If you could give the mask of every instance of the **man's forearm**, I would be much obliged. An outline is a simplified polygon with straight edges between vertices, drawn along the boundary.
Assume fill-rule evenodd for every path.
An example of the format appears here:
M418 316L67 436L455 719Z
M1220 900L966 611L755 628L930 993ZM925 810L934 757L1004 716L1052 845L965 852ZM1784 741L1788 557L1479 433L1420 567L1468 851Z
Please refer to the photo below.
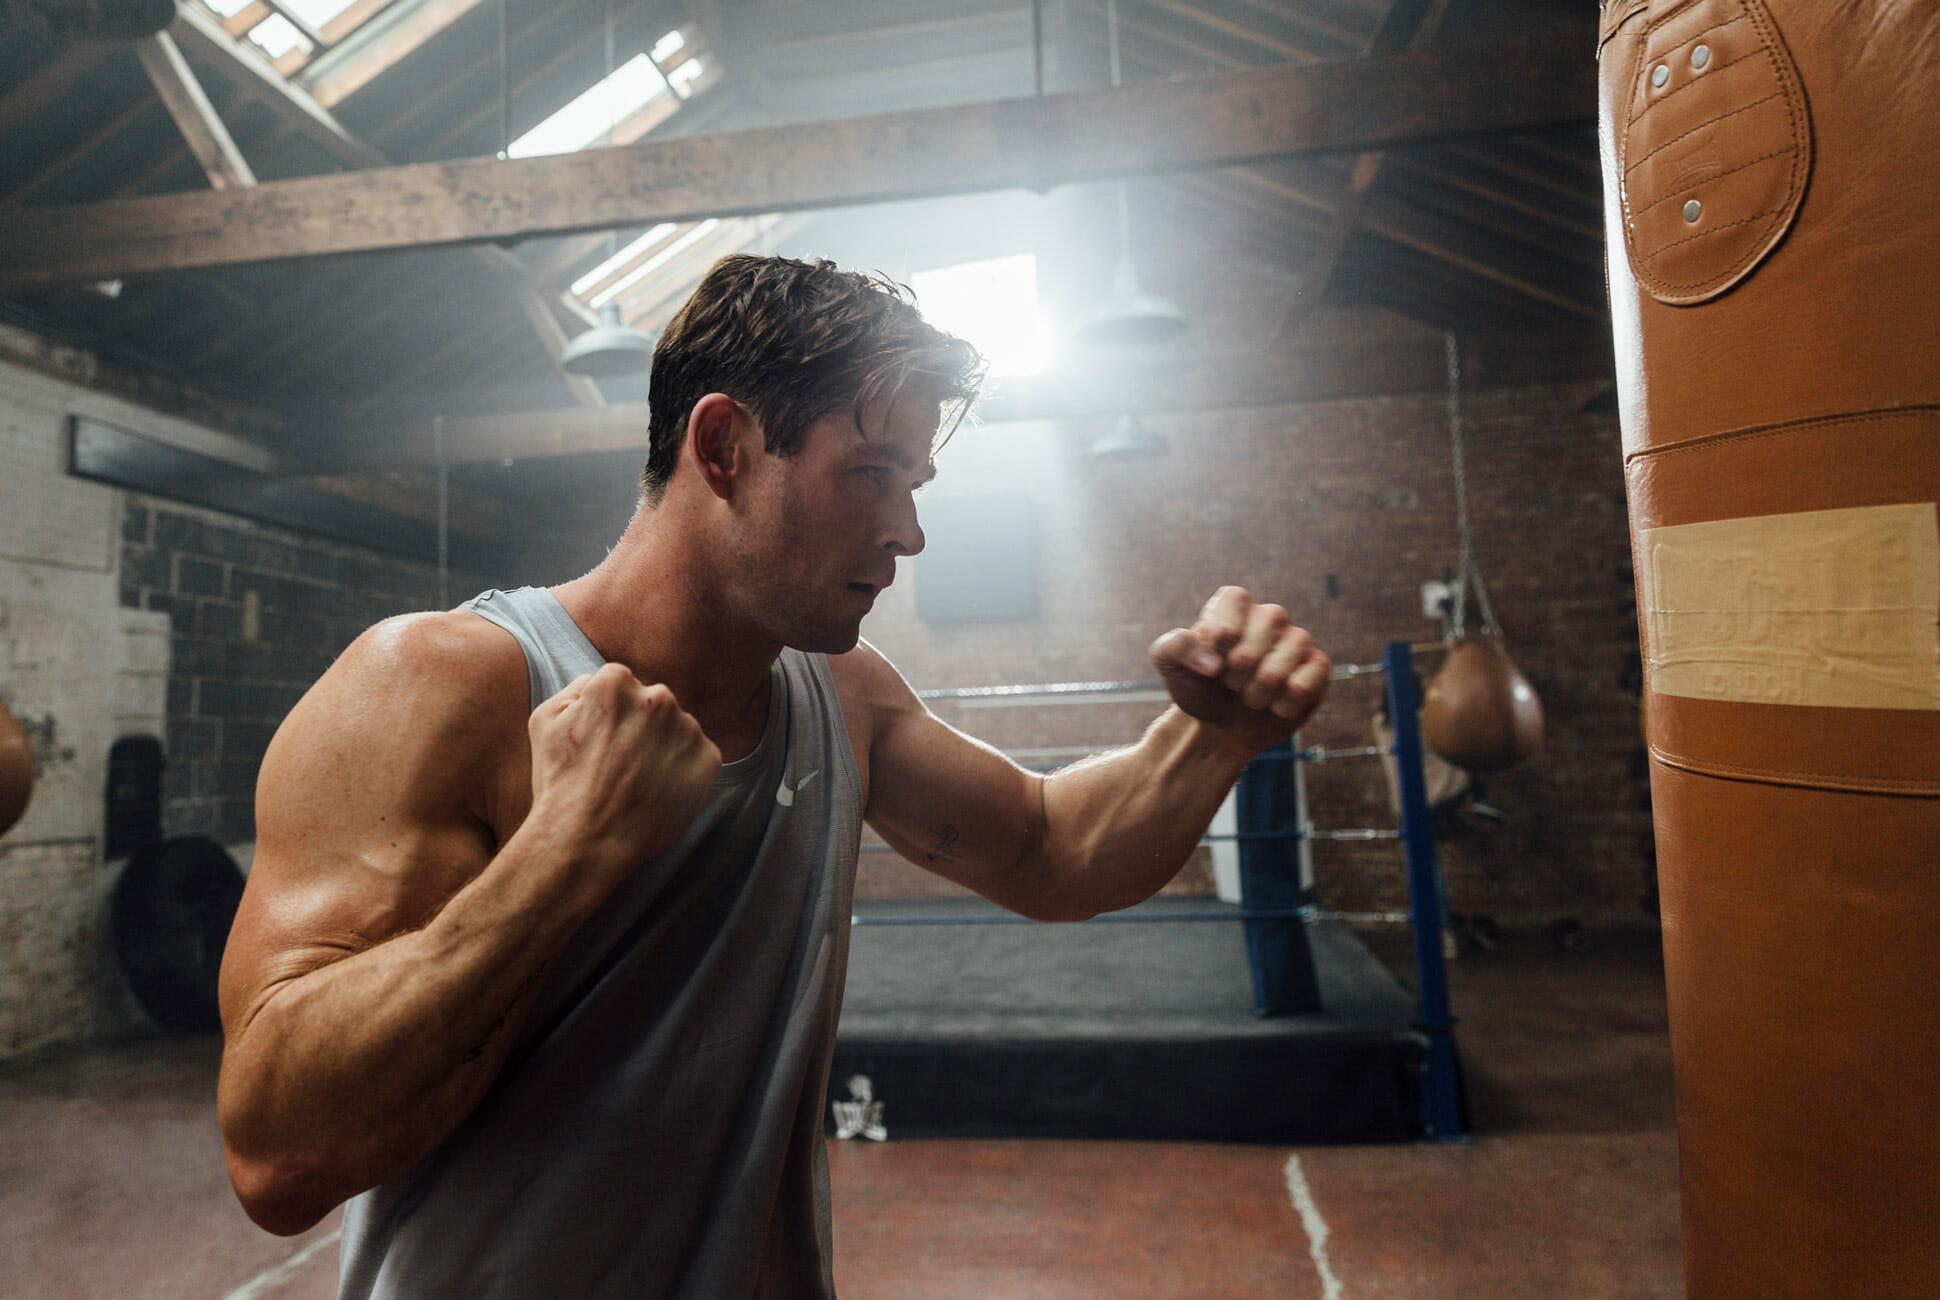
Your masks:
M578 882L570 845L532 819L425 927L301 974L272 989L226 1048L218 1110L239 1192L254 1218L276 1231L296 1231L343 1199L411 1167L454 1130L478 1103L503 1064L516 1021L540 978L596 903Z
M1170 882L1183 866L1252 755L1173 706L1160 716L1137 745L1077 764L1046 779L1041 786L1045 809L1038 869L1051 905L1046 913L1079 916L1120 909L1146 899Z

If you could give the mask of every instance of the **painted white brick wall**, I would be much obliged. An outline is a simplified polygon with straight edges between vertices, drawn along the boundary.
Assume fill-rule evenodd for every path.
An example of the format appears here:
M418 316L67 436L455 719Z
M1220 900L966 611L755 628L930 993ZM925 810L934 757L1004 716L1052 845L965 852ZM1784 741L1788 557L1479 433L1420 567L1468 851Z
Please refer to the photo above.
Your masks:
M109 954L106 904L120 865L100 860L108 749L119 734L163 732L170 644L168 615L119 607L122 491L66 476L69 416L84 414L175 444L249 463L267 463L263 453L229 436L0 361L0 691L34 743L39 779L27 816L0 841L0 1058L123 1029L139 1019Z

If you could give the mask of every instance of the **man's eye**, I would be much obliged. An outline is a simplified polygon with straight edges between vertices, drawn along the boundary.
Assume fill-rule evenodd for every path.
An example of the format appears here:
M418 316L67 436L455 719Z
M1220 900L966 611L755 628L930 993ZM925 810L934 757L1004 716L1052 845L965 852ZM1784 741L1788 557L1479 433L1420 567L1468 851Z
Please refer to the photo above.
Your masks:
M858 472L873 482L878 483L885 481L889 472L886 467L876 466L865 466L860 468Z

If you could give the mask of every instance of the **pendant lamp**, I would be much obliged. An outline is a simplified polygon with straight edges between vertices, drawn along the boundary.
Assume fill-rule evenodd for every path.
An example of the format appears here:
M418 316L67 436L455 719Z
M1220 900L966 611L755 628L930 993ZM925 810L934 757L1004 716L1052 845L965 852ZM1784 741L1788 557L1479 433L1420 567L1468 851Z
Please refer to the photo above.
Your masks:
M623 323L617 302L609 302L600 310L600 323L573 338L561 353L561 366L568 374L594 378L605 378L640 372L649 368L655 343L649 336Z
M1073 332L1074 340L1087 345L1110 347L1141 347L1165 343L1187 330L1187 318L1176 303L1141 289L1131 258L1130 221L1126 185L1121 179L1116 186L1118 217L1118 259L1114 269L1110 295L1097 313ZM1121 80L1118 40L1116 0L1107 0L1107 24L1112 88L1118 88Z
M609 301L600 310L600 323L574 337L561 352L560 365L568 374L596 379L616 377L645 371L650 368L655 341L646 334L623 323L618 301ZM615 61L612 0L607 0L605 8L605 49L606 79L613 77ZM617 234L608 232L608 258L617 250ZM609 136L616 121L608 127Z

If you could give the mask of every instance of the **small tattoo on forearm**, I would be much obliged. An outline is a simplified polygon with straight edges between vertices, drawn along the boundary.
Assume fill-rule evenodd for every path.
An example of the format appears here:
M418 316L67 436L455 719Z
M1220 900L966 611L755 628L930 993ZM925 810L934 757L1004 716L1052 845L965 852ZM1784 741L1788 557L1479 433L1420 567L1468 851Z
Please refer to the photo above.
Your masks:
M950 856L950 850L961 837L960 831L953 825L946 825L939 834L936 846L926 856L926 862L935 862L941 858Z

